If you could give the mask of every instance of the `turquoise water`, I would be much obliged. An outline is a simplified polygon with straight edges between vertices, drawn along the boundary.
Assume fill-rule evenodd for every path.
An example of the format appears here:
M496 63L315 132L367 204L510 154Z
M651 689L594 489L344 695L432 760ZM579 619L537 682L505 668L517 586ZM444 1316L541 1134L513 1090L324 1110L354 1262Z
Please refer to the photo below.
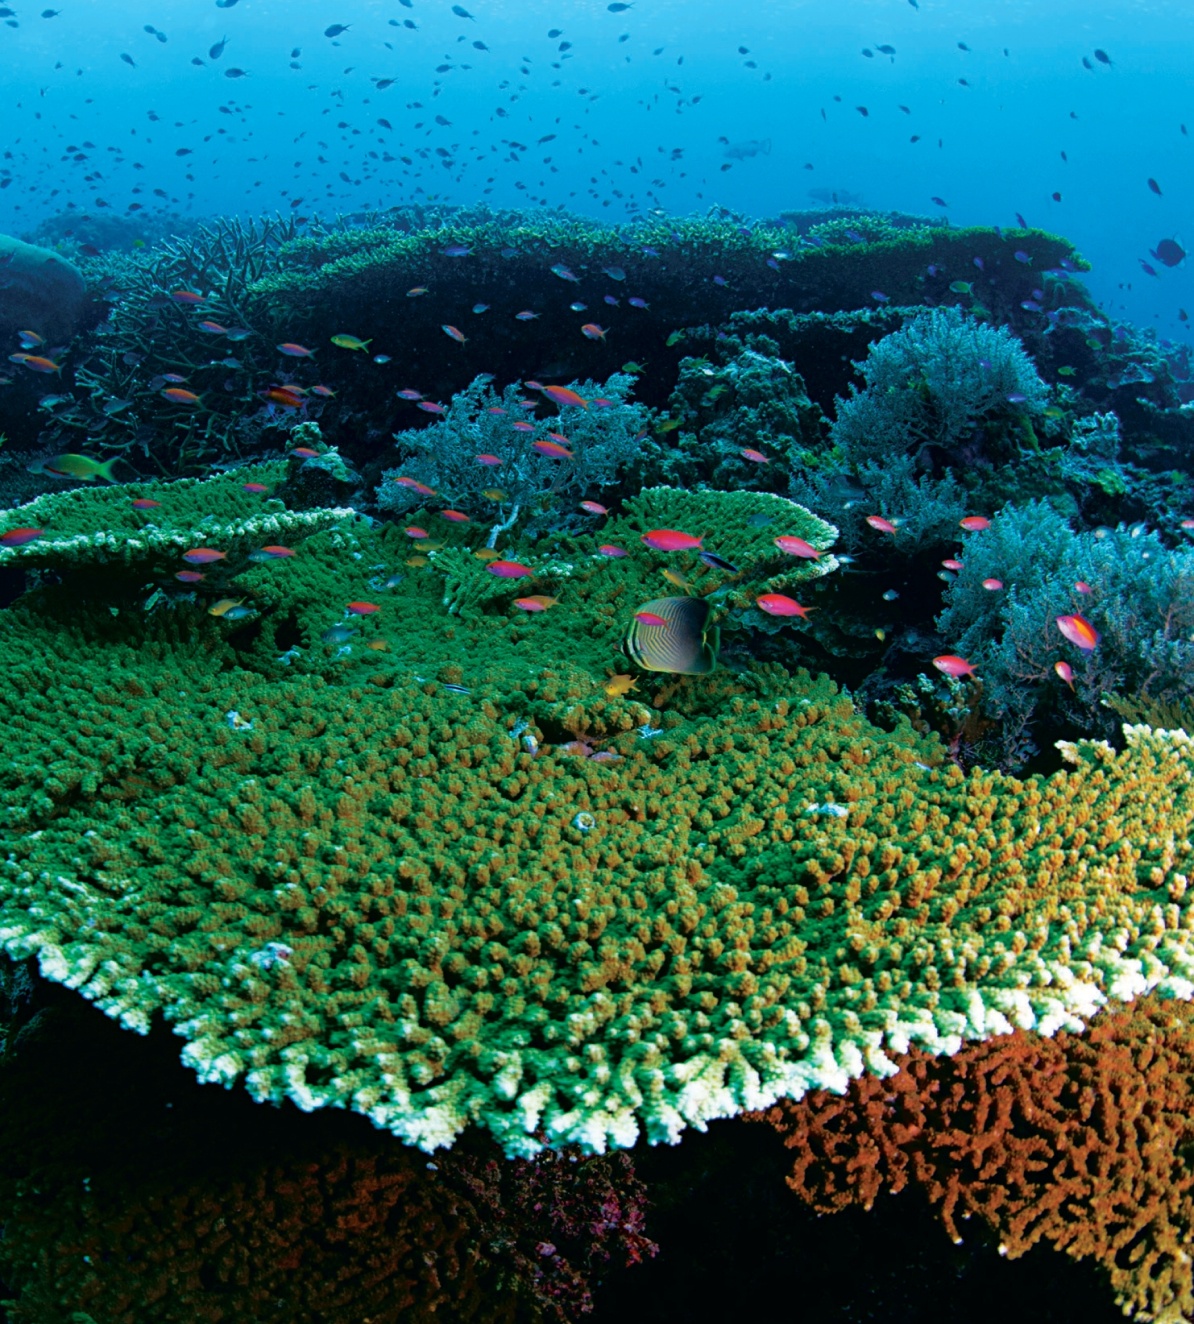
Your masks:
M615 14L602 4L477 4L469 21L439 3L332 4L243 0L229 9L181 1L170 6L75 4L49 20L24 3L1 29L8 125L2 169L16 184L0 195L0 225L18 231L67 209L142 222L152 232L163 212L189 216L269 211L328 214L425 200L567 207L608 220L723 206L752 218L815 205L810 189L857 195L867 206L935 215L940 196L953 223L1014 226L1017 212L1033 225L1067 235L1093 264L1092 286L1109 309L1172 336L1189 334L1177 311L1191 302L1188 268L1148 277L1139 265L1163 237L1181 236L1192 205L1187 60L1194 20L1181 3L945 3L773 0L747 7L690 0L651 0ZM767 144L766 154L727 160L727 144Z

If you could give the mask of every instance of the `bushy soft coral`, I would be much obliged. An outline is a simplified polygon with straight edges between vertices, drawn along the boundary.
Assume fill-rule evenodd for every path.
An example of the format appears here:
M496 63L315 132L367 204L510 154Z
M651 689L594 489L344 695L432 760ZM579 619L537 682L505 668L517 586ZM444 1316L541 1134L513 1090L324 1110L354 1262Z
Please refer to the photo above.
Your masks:
M635 473L645 482L684 485L707 483L716 488L784 491L788 470L798 455L820 444L823 420L819 409L811 402L799 372L780 356L778 343L765 335L751 335L715 360L705 357L685 358L680 365L679 378L670 400L670 417L680 423L681 430L645 440ZM749 449L767 457L767 464L743 454Z
M466 511L475 521L490 518L495 528L535 536L547 531L582 527L585 518L575 510L579 498L600 496L636 454L648 416L646 409L628 402L633 377L616 373L602 386L589 381L573 385L590 406L563 405L564 413L538 418L521 404L527 389L518 383L506 387L500 399L481 375L453 398L444 417L431 425L394 434L401 464L385 473L377 498L382 509L404 514L425 504L426 495L395 480L407 477L432 488L443 503ZM540 454L534 443L548 441L551 432L566 435L571 458ZM533 431L520 431L512 425L519 421L534 421ZM491 455L501 462L495 465L480 462L477 455ZM484 495L494 489L504 493L500 500Z
M989 326L955 308L936 308L872 345L860 366L866 384L840 403L830 436L849 464L884 461L897 454L911 454L929 471L938 472L945 466L991 466L1018 455L1031 417L1043 411L1047 398L1046 387L1018 340L1004 328Z
M1194 551L1167 549L1156 535L1136 527L1077 534L1048 503L1034 502L1022 507L1006 507L985 530L965 536L959 575L951 585L937 627L948 646L978 664L983 683L983 710L998 721L998 737L984 753L1006 767L1016 767L1035 750L1032 728L1045 710L1088 735L1112 738L1120 725L1100 701L1110 691L1165 702L1178 700L1194 687ZM1055 617L1076 612L1088 618L1102 636L1094 649L1083 653L1060 634ZM1054 662L1064 660L1073 668L1073 694L1054 672ZM998 579L1004 588L993 591L982 586L985 579Z

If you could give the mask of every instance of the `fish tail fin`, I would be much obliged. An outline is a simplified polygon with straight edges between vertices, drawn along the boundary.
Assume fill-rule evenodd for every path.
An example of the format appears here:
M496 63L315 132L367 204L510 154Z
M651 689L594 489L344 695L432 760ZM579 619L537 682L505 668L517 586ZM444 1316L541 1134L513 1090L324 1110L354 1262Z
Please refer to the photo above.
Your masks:
M121 456L115 456L110 459L99 466L96 470L96 476L104 478L107 482L115 484L121 481L113 475L112 471L113 467L120 461Z

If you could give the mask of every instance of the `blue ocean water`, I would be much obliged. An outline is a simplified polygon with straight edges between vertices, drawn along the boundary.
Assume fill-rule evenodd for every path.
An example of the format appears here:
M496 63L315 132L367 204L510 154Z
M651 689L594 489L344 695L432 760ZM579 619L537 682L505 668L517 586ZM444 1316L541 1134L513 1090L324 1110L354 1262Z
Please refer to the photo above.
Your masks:
M194 217L279 210L322 215L435 199L449 203L542 204L619 221L657 209L676 215L720 205L752 218L819 204L811 193L968 224L1036 226L1066 235L1093 265L1089 284L1110 312L1178 338L1190 333L1178 310L1194 302L1189 268L1168 269L1149 256L1163 237L1182 240L1194 202L1188 63L1194 16L1183 3L969 0L764 0L746 7L712 0L639 0L616 13L603 3L475 3L464 18L436 0L325 3L321 0L181 0L158 4L12 5L0 28L7 127L0 169L0 229L16 234L68 209L146 220L168 211Z

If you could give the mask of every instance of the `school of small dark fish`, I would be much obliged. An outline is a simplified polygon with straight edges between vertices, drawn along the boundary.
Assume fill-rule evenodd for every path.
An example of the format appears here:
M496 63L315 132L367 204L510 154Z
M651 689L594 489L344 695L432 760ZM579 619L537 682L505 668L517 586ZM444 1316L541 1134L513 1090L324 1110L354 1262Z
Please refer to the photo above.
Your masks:
M583 14L562 4L555 25L515 24L499 9L403 0L397 17L346 8L336 22L295 9L276 34L236 0L215 0L206 18L141 23L103 6L101 39L77 45L66 21L79 11L0 5L0 60L15 70L0 175L0 228L16 228L52 207L87 217L207 211L222 194L231 209L286 209L300 216L361 213L403 200L499 202L639 216L736 203L724 172L733 171L833 174L805 191L826 205L852 205L864 195L839 180L851 159L898 152L911 187L888 200L907 209L938 208L988 222L999 218L959 200L960 182L974 170L974 136L957 124L984 97L991 115L1003 115L1034 57L982 26L973 34L951 33L914 4L885 16L879 39L826 56L803 49L797 24L766 39L745 13L733 20L716 8L719 37L712 43L656 23L646 7L617 2ZM1150 72L1078 38L1057 50L1050 76L1070 98L1033 127L1033 170L1009 168L1001 176L1006 215L1077 238L1094 196L1067 183L1072 161L1085 163L1101 186L1109 165L1099 152L1100 118L1108 130L1123 110L1115 98L1124 80ZM1185 262L1176 210L1155 212L1114 278L1129 298L1134 269L1155 280ZM1121 163L1139 182L1118 184L1166 199L1165 179L1183 170L1185 123L1162 123ZM810 93L778 121L769 113L766 88L782 69L833 75L840 89ZM725 79L740 102L760 105L752 132L726 128ZM938 72L909 84L904 72L927 58ZM607 329L593 321L584 334L601 337Z

